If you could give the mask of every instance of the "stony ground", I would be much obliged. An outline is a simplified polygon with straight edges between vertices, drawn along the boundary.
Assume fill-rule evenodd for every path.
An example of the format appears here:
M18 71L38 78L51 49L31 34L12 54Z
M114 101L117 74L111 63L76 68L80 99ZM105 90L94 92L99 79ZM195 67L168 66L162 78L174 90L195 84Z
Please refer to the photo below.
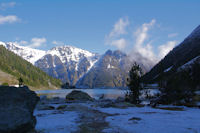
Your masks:
M169 133L167 132L174 133L200 133L200 109L196 108L192 108L168 106L168 107L163 106L155 108L147 107L136 107L128 103L122 102L123 101L102 100L90 102L67 102L63 99L55 98L53 99L45 99L41 100L36 109L34 113L37 117L37 121L36 130L41 133L105 133L142 133L142 132L149 133Z

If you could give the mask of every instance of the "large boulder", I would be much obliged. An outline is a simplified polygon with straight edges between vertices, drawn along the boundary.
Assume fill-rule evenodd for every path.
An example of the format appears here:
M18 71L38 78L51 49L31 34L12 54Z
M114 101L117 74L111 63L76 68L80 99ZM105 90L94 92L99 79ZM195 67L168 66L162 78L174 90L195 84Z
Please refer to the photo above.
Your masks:
M34 129L34 128L36 124L36 119L34 115L33 117L33 112L36 105L39 100L39 98L36 94L35 92L29 90L28 86L27 88L26 86L17 88L18 87L0 86L0 133L26 133Z
M94 99L91 97L86 93L81 91L75 90L74 90L66 96L66 100L69 101L91 101Z

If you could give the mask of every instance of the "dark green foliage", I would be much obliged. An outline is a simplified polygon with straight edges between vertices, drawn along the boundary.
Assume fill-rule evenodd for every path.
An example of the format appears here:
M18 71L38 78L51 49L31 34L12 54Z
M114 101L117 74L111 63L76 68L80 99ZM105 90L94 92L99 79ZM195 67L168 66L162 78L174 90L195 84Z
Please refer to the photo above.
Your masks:
M19 85L20 87L23 86L23 79L21 77L17 80L19 81Z
M140 102L139 98L141 87L141 82L142 70L140 66L136 63L134 63L134 64L130 71L129 70L129 75L128 84L127 84L128 86L130 91L127 94L129 101L135 104L141 103Z
M64 89L69 89L70 87L69 83L67 82L60 87Z
M200 86L200 63L196 62L195 62L192 67L192 72L191 73L192 77L191 75L193 83L195 87Z
M9 86L9 84L7 83L2 83L2 86Z
M193 98L195 94L194 92L195 90L195 83L193 79L191 77L191 72L187 71L182 71L175 74L170 78L168 80L165 88L163 89L162 90L161 103L168 104L173 104L171 103L177 104L184 103L188 103L192 102Z
M67 82L61 86L61 88L66 89L75 89L76 87L71 85Z
M44 86L49 87L50 85L51 84L55 86L60 86L61 84L60 80L56 79L53 78L49 76L44 72L38 68L34 66L30 63L18 56L12 52L7 50L7 49L2 46L0 46L0 68L1 70L14 76L18 79L21 77L23 79L23 83L27 85L35 87Z

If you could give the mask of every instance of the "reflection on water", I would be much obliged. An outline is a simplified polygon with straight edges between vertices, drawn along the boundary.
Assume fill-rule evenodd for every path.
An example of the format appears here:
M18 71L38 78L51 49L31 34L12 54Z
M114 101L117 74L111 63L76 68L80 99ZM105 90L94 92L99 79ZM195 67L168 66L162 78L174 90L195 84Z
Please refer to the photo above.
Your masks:
M115 89L76 89L79 90L83 91L87 93L92 97L96 99L97 99L103 95L104 95L104 98L109 99L115 99L119 97L124 97L125 95L125 90ZM59 90L44 90L36 91L36 92L39 96L44 95L45 95L49 98L57 97L64 98L65 98L65 96L73 90L76 90L74 89L61 89Z

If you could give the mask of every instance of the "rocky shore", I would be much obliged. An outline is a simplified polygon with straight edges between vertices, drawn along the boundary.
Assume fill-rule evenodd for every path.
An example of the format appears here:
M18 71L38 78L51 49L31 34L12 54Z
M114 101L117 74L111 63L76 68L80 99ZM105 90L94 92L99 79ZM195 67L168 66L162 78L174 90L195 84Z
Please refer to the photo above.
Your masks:
M22 87L18 88L12 87L0 87L0 126L0 132L3 133L95 133L130 133L134 132L138 133L140 132L151 133L160 132L167 133L168 131L177 133L188 132L200 132L200 129L198 123L200 123L199 109L195 108L168 106L157 106L155 109L149 106L139 105L135 105L125 102L123 98L112 99L105 99L103 95L98 99L94 99L84 92L76 90L71 92L64 98L55 97L53 98L48 98L45 96L40 96L40 101L36 94L28 89L28 87ZM188 123L192 123L192 125L188 125Z
M200 129L197 123L199 122L200 118L198 114L200 111L199 109L193 109L185 107L163 106L158 107L154 108L147 106L139 105L135 105L125 102L123 98L119 98L114 100L108 99L104 99L103 96L99 99L94 99L84 92L78 91L74 91L69 94L64 99L56 97L49 99L47 97L43 96L38 104L34 113L37 119L36 130L40 133L105 133L125 133L140 132L151 133L160 132L167 133L162 129L169 129L167 131L175 132L178 133L195 131L199 132ZM186 123L193 123L193 125L189 125Z

